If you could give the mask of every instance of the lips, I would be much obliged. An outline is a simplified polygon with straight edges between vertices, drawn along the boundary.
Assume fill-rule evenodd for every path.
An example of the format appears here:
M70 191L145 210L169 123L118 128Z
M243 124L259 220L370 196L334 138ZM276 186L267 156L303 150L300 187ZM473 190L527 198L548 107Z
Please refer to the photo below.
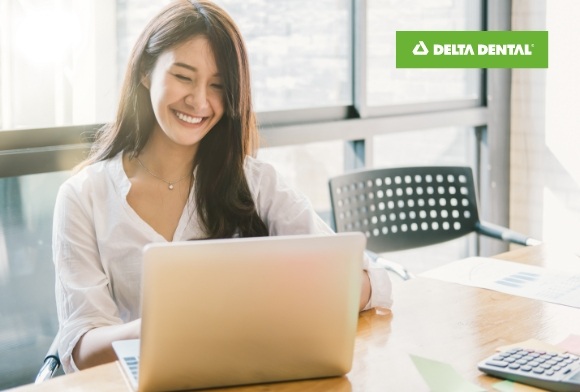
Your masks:
M175 111L174 112L179 119L184 122L191 124L198 124L202 122L205 118L206 117L196 117L185 114L181 112Z

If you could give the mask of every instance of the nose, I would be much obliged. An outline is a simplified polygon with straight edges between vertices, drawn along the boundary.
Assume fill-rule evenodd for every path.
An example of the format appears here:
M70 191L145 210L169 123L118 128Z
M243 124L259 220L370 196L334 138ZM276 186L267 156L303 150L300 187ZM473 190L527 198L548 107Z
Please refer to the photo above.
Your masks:
M185 103L190 106L196 110L204 109L208 104L206 86L197 86L192 88L188 95L185 98Z

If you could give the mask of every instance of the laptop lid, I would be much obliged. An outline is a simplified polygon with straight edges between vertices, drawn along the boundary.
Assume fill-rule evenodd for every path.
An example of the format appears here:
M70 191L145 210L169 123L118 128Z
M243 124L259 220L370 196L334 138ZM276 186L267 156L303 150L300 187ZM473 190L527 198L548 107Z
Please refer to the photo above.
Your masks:
M161 243L146 246L144 252L141 343L140 348L139 391L160 391L193 389L344 375L351 369L358 316L363 253L367 239L360 233L343 233L335 235L315 236L288 236Z

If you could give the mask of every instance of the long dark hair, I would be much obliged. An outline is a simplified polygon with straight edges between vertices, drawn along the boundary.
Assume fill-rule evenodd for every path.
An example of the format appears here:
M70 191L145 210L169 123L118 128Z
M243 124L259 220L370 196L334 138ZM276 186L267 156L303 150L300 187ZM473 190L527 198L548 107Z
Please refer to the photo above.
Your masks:
M210 43L224 87L224 116L201 141L194 162L196 168L195 185L195 195L198 219L208 238L227 238L236 235L247 237L268 235L268 229L257 213L243 169L245 156L254 155L259 142L255 117L252 107L249 67L246 49L241 35L235 23L225 11L210 1L202 0L175 0L165 7L151 20L139 37L130 56L115 122L106 125L98 132L89 157L81 166L111 158L123 150L132 158L136 157L145 145L152 131L155 119L148 90L141 83L143 76L149 74L158 58L163 52L195 36L205 36Z

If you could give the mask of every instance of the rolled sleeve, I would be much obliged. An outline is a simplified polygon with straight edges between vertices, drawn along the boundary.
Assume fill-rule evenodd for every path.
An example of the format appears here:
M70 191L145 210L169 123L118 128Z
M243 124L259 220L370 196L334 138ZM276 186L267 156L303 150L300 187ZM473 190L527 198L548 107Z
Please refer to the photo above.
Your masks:
M393 302L392 297L392 283L387 270L381 267L373 265L369 256L365 252L363 259L363 269L368 272L371 288L371 295L368 302L362 310L366 310L377 307L390 308Z
M367 310L376 307L391 308L393 302L392 299L392 285L388 271L383 268L378 268L372 267L367 270L370 281L371 289L371 296L369 301L363 310Z

